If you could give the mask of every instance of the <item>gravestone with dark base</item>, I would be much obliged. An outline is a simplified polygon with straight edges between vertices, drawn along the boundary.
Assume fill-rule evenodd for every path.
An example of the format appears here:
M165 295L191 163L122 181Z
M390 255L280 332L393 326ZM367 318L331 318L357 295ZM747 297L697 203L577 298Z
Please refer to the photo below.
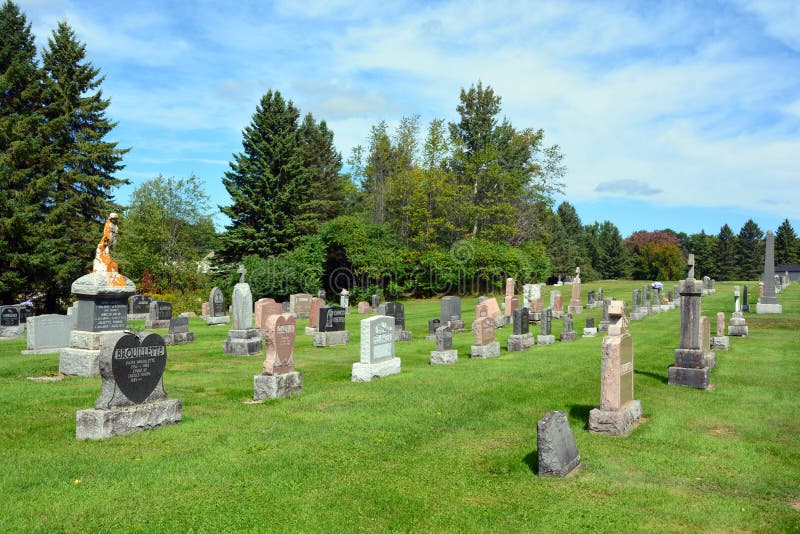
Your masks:
M681 292L680 347L675 350L675 362L668 370L668 384L704 389L709 387L709 373L710 369L701 346L700 313L700 306L702 294L702 289L693 278L688 278L684 281Z
M116 272L99 272L86 275L73 282L71 289L77 300L73 306L73 329L70 333L69 346L61 350L59 361L59 373L66 375L90 377L100 375L99 358L109 339L116 339L127 327L128 298L137 291L132 281Z
M399 342L412 340L412 332L405 329L405 325L404 304L395 302L387 302L381 306L382 310L381 314L394 317L395 321L395 341Z
M547 307L543 312L540 327L542 332L537 337L537 345L551 345L555 343L555 337L552 333L552 311Z
M321 347L345 345L349 342L349 331L345 330L346 309L336 306L330 307L323 307L319 309L318 330L313 336L313 342L315 347Z
M514 310L513 321L513 334L509 336L507 343L507 348L508 352L522 351L534 346L534 339L533 335L529 330L529 310L524 307Z
M351 380L355 382L367 382L395 374L399 374L401 370L401 363L400 358L395 357L394 324L394 318L387 316L375 316L361 321L361 338L360 361L352 364Z
M538 476L564 477L580 465L580 460L574 436L565 413L560 411L553 411L546 414L537 424Z
M189 324L188 317L178 317L169 320L169 333L164 338L165 345L174 345L190 343L194 341L194 334L189 331Z
M102 379L101 392L93 409L81 410L76 413L76 439L102 439L151 429L180 421L182 417L182 404L180 400L168 398L163 386L162 376L166 365L167 351L163 339L158 334L152 333L136 336L130 333L109 333L108 342L101 350L99 369Z
M452 348L452 333L448 326L441 326L436 329L435 335L436 345L436 350L430 352L430 365L438 365L453 364L458 361L458 350Z
M627 319L624 314L624 305L622 301L611 301L608 306L609 314L608 335L604 337L601 350L602 357L601 370L601 405L591 410L589 416L588 429L592 432L614 435L626 435L640 419L642 412L641 402L634 399L634 357L633 340L627 328Z
M269 398L282 398L298 394L302 391L302 375L296 371L293 353L296 337L296 320L293 314L272 315L267 318L264 333L267 346L266 354L261 375L254 375L254 400L258 401Z

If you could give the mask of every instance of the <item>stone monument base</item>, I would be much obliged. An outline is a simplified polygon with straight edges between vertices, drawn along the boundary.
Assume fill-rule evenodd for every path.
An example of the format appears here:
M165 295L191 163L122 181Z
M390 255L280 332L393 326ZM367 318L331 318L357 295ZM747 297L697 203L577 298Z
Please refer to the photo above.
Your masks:
M508 352L522 351L527 349L533 347L535 343L534 338L532 333L528 333L526 334L512 335L508 337L507 348Z
M315 347L320 347L344 345L348 344L350 333L346 331L322 332L316 332L313 336L313 342Z
M537 344L540 345L551 345L555 343L555 336L551 334L552 335L538 335L537 338Z
M711 367L710 362L707 361L708 354L699 349L676 349L674 354L675 356L675 365L684 368L692 368Z
M174 345L190 343L194 342L194 333L190 332L184 332L182 333L178 333L168 334L163 337L164 341L166 345Z
M254 375L254 392L253 399L257 401L266 399L283 398L301 393L302 389L302 374L296 371L274 375Z
M756 314L782 314L782 304L768 304L756 303Z
M748 335L748 328L746 325L746 321L743 316L742 312L734 312L733 316L731 317L728 329L728 336L747 337Z
M595 337L597 333L597 328L583 328L583 332L582 337Z
M139 321L137 320L147 321L149 318L149 313L128 313L127 316L127 320L130 321Z
M87 377L99 376L99 359L101 350L109 338L117 339L124 331L114 331L94 332L74 330L70 332L69 347L61 348L59 362L59 373L65 375Z
M562 332L560 335L560 341L565 342L573 341L577 340L578 337L577 332L573 331L569 331L571 332Z
M485 345L472 345L470 355L471 358L490 358L499 356L500 352L500 345L499 341L495 341Z
M148 430L161 426L179 422L182 418L182 401L175 399L165 400L119 408L78 410L76 414L76 439L92 439L96 440Z
M730 342L728 336L715 336L710 338L711 350L719 350L728 351L730 348Z
M395 342L408 341L412 341L412 332L408 330L395 329L394 334L394 338Z
M693 368L688 368L672 366L668 368L668 384L673 385L691 387L699 389L707 389L709 385L709 367Z
M260 355L262 352L262 340L260 330L256 329L252 329L234 330L232 329L228 331L228 337L223 343L223 350L226 355L232 355L247 356Z
M318 330L316 328L312 327L305 327L304 332L305 335L308 336L314 336L314 334L316 334Z
M582 314L583 310L583 306L574 306L570 305L569 307L568 305L568 313L571 314Z
M369 364L357 362L352 365L351 381L355 382L368 382L377 378L381 378L395 374L401 373L401 362L400 358L395 357L381 362Z
M66 347L55 347L53 348L27 349L22 350L21 353L23 355L27 355L50 354L59 354Z
M226 315L227 316L208 316L204 319L209 326L221 325L230 323L230 317Z
M149 319L145 321L145 329L158 329L169 328L170 320L157 320L153 321Z
M440 365L453 364L457 362L458 358L458 353L457 349L448 349L450 350L436 351L431 351L430 356L429 365Z
M642 414L641 402L637 400L628 401L620 410L604 410L600 408L594 408L589 412L588 430L592 432L610 435L626 435L639 420Z
M443 323L442 326L449 326L451 332L455 333L464 332L465 326L465 322L462 320L451 320Z
M16 338L23 337L25 333L25 326L21 324L17 326L4 326L0 327L0 338Z

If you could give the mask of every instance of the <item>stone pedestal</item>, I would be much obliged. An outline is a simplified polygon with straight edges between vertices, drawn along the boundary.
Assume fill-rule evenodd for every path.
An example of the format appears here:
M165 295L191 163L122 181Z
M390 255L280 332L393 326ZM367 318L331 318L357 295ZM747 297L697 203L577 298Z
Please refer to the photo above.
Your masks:
M316 332L313 336L313 342L315 347L322 347L344 345L348 344L349 340L349 331L335 331L331 332Z
M508 352L522 351L530 348L535 345L534 335L531 333L524 334L512 335L508 337L507 348Z
M74 330L70 332L69 347L61 349L59 361L59 373L64 375L88 377L99 376L99 369L98 364L101 351L108 343L113 343L123 331L94 332Z
M254 375L254 394L253 399L257 401L266 399L279 398L283 398L301 393L302 389L302 376L300 372L294 371L286 373L273 375Z
M244 329L242 330L228 330L228 337L223 344L223 350L226 355L248 356L261 355L263 346L261 334L258 329Z
M365 363L355 362L352 367L351 378L352 382L368 382L374 379L401 373L401 362L400 358L395 357L390 359L374 363Z
M499 341L495 341L485 345L472 345L470 355L471 358L490 358L499 356L500 352L500 345Z
M573 341L577 340L578 337L577 332L573 331L569 331L571 332L562 332L560 335L560 341L565 342Z
M182 401L177 399L164 400L123 407L107 409L93 409L81 410L76 413L76 439L92 439L96 440L148 430L161 426L180 422L182 418Z
M728 328L728 336L744 337L748 337L748 328L744 317L742 312L734 312L730 320Z
M626 435L639 420L642 414L642 408L640 400L633 400L628 402L618 410L604 410L601 408L595 408L590 411L588 425L588 429L592 432L613 435Z
M694 368L688 368L672 366L668 368L668 384L675 385L698 388L699 389L707 389L709 385L709 373L710 369L708 367Z
M583 333L582 337L595 337L597 334L597 328L583 328Z
M756 304L756 314L782 314L782 304L764 303L760 303L760 302Z
M194 341L194 333L190 332L186 332L182 333L174 333L168 334L164 336L164 340L166 345L176 345L181 344L190 343Z
M537 338L537 344L540 345L551 345L555 343L555 336L553 335L538 335Z
M719 350L728 351L730 348L730 342L728 336L715 336L711 338L711 350Z
M437 351L435 350L430 352L430 356L429 365L440 365L453 364L458 361L458 353L457 349L452 349L448 350Z
M204 319L209 326L222 325L230 323L230 317L226 315L222 316L208 316Z

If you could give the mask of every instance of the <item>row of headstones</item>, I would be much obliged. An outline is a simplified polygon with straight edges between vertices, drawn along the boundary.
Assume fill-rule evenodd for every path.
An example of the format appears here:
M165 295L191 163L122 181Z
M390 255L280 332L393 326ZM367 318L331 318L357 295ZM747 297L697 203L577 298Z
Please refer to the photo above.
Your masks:
M25 326L30 318L35 316L35 309L29 306L13 305L8 306L0 306L0 338L11 338L20 337L24 334Z

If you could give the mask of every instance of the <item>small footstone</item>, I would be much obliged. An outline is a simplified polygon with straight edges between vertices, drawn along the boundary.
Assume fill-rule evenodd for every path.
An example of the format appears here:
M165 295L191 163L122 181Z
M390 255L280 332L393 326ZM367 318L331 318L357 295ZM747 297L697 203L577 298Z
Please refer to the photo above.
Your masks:
M295 371L286 373L274 375L254 375L254 393L253 400L256 401L273 398L284 398L293 395L300 394L302 390L302 376L300 372Z
M453 364L458 361L458 353L457 349L449 349L451 350L433 351L430 352L430 365L442 365Z
M496 357L500 355L500 344L497 340L486 345L472 345L471 349L470 358L489 358Z

